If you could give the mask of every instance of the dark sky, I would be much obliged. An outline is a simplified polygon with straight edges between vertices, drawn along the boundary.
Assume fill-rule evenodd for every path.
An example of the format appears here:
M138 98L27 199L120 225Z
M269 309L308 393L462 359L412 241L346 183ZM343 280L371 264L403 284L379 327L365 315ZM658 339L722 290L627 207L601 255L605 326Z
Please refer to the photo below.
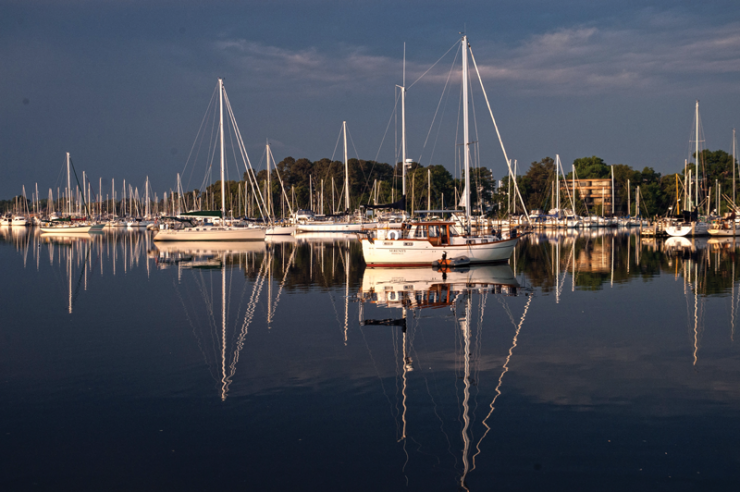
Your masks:
M411 85L459 39L459 31L467 32L508 154L525 168L533 161L559 154L566 168L578 157L597 155L607 162L671 173L680 168L690 153L695 100L700 99L703 147L731 151L732 131L740 118L740 9L735 1L698 2L617 0L608 2L520 0L516 1L253 1L1 0L0 13L0 199L39 187L42 197L61 184L65 152L70 152L76 167L109 189L111 177L142 187L147 174L158 194L175 186L176 173L182 172L219 76L223 77L248 153L257 168L268 138L276 159L333 157L342 121L347 120L351 138L349 156L392 163L397 157L394 117L395 85L401 83L404 42L407 62L407 121L409 156L426 164L444 164L454 173L460 82L454 74L432 128L432 123L457 47L421 80ZM473 94L480 162L499 178L505 174L505 162L480 91ZM207 170L198 163L184 172L186 188L199 187ZM230 178L240 175L232 163Z

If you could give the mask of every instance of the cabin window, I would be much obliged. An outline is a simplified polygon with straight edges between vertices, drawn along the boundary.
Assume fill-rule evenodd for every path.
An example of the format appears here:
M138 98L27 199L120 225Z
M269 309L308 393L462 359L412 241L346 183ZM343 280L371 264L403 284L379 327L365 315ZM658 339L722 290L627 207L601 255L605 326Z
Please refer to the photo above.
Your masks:
M428 231L429 237L439 237L439 226L429 226Z

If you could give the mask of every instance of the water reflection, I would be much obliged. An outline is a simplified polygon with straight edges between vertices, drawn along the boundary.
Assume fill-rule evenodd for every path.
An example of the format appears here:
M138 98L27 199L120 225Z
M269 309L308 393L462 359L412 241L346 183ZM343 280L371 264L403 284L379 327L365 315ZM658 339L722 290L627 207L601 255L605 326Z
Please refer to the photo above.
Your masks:
M461 490L469 490L466 480L468 473L475 470L475 459L481 451L480 445L490 430L487 422L494 410L496 400L501 393L502 383L533 296L521 288L511 268L507 265L485 265L466 268L436 271L428 268L394 269L381 268L364 270L362 285L358 293L360 304L360 326L380 326L399 327L401 334L401 358L396 365L402 367L399 374L401 390L400 434L397 441L402 443L406 460L401 469L405 471L409 458L407 447L408 435L408 411L411 404L424 408L429 404L435 405L434 398L427 402L408 402L408 374L414 370L414 360L410 355L413 351L413 336L409 337L409 327L412 335L424 326L418 326L424 318L422 310L446 308L451 310L455 333L459 335L455 350L455 368L463 382L461 406L461 426L458 430L463 446L461 452L462 469L457 476ZM479 377L482 345L481 341L488 294L506 296L529 295L518 325L514 322L510 308L504 299L500 302L516 327L513 340L501 372L488 414L480 422L487 429L477 442L476 453L470 457L473 438L472 424L475 417L471 415L471 389L478 384L475 378ZM387 309L401 309L401 318L365 319L363 307L365 303ZM473 317L474 295L477 301L477 316ZM449 442L444 423L440 421L442 432ZM477 332L473 332L477 321Z
M261 243L171 243L155 246L147 232L118 231L76 236L45 236L31 228L2 232L2 247L24 265L30 278L40 270L64 286L63 295L45 301L60 308L58 319L74 319L75 330L57 330L53 344L67 345L61 354L96 368L110 360L121 361L107 373L119 394L132 401L140 393L128 386L144 358L130 357L161 341L163 348L145 361L163 359L160 365L147 365L141 381L157 381L149 390L157 403L141 411L143 415L172 400L177 412L206 400L202 431L224 430L224 448L244 462L244 443L260 442L259 453L278 455L292 449L295 435L310 427L316 455L329 448L343 451L366 446L387 469L397 472L418 489L441 476L463 490L473 489L510 465L512 457L539 464L537 453L560 455L559 443L571 439L590 451L616 417L621 424L647 421L650 433L666 420L648 420L672 412L694 418L699 404L712 417L737 405L736 354L732 349L740 292L736 283L737 248L733 238L671 241L608 231L533 235L523 238L509 265L486 265L454 270L365 268L358 242L346 236L282 238ZM127 293L115 310L107 305L96 310L79 300L95 294L96 279L116 276L142 292ZM539 433L557 437L540 443L541 449L509 449ZM104 347L120 347L131 339L131 352L107 354L103 359L84 359ZM78 328L83 321L113 313L104 330ZM335 424L356 428L346 449L339 446ZM180 430L180 440L190 435L193 412ZM220 426L230 411L235 414L235 427ZM624 454L645 456L646 450L632 446ZM591 428L582 426L588 415L600 415ZM147 310L151 325L131 314ZM126 302L138 306L130 311L120 309ZM36 354L35 348L9 366ZM358 466L348 457L342 466Z

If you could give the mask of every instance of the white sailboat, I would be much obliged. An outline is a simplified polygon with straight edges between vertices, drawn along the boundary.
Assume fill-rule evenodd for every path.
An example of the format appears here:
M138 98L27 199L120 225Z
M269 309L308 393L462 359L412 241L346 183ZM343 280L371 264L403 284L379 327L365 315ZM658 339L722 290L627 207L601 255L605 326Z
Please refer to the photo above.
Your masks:
M358 222L349 220L345 221L299 221L296 225L296 233L357 233L366 230L377 228L377 222ZM349 171L347 147L347 139L346 120L343 124L344 152L345 176L345 210L348 214L350 207L349 190Z
M286 225L282 223L277 223L275 216L274 206L272 202L271 179L270 160L272 156L269 143L266 146L266 159L267 181L267 193L265 197L266 203L266 210L271 222L265 232L266 236L272 236L291 235L296 232L297 229L295 225ZM280 179L281 191L285 194L282 184L283 183L278 173L278 177ZM291 206L290 201L286 199L289 209ZM277 164L275 166L276 174L278 171Z
M697 99L695 109L695 174L696 178L695 193L695 200L693 204L693 212L684 211L683 222L670 224L665 227L665 233L672 237L705 236L709 234L710 224L704 221L699 220L698 216L699 194L699 161L700 157L699 122L699 102ZM691 195L689 192L689 200Z
M155 232L154 241L234 241L265 240L265 229L261 228L227 226L225 222L226 213L225 198L224 145L223 110L224 89L223 80L218 78L219 100L219 116L220 160L221 182L221 211L220 223L216 225L202 225L190 227L161 229Z
M467 36L462 36L462 54L463 122L465 187L463 199L465 207L465 231L459 232L454 223L445 221L427 222L412 221L404 224L401 229L377 228L374 236L369 234L361 238L364 258L368 267L419 266L431 265L434 261L465 256L472 263L499 262L508 261L518 241L516 230L511 230L508 239L498 235L471 235L470 166L468 116L468 45ZM505 156L510 173L510 160ZM477 72L474 58L473 62Z
M40 227L41 232L51 234L86 234L90 232L102 231L105 224L95 224L90 222L86 219L74 219L71 217L72 213L72 201L70 168L71 164L70 152L66 152L67 178L67 218L54 219L49 223ZM87 212L87 202L84 203Z

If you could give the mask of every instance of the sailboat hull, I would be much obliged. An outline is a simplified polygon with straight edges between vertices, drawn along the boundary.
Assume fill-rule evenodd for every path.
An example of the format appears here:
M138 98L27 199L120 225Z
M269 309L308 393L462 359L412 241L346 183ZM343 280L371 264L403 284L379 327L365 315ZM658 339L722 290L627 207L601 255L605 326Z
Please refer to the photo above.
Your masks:
M41 232L49 234L61 234L65 235L70 234L86 234L90 232L102 231L104 227L104 224L97 224L93 225L79 225L63 226L40 227Z
M356 233L361 231L374 229L377 227L377 223L354 223L328 222L314 222L302 224L298 224L296 227L296 232L301 233Z
M400 240L396 241L378 240L371 240L365 238L361 240L365 261L368 267L395 267L430 266L446 253L446 257L451 258L462 256L468 257L471 263L484 263L505 262L509 260L519 238L490 242L480 242L473 244L433 245L428 241L418 241Z
M704 236L709 235L709 224L702 222L693 222L691 223L685 224L670 225L665 228L666 234L673 237L685 237Z

